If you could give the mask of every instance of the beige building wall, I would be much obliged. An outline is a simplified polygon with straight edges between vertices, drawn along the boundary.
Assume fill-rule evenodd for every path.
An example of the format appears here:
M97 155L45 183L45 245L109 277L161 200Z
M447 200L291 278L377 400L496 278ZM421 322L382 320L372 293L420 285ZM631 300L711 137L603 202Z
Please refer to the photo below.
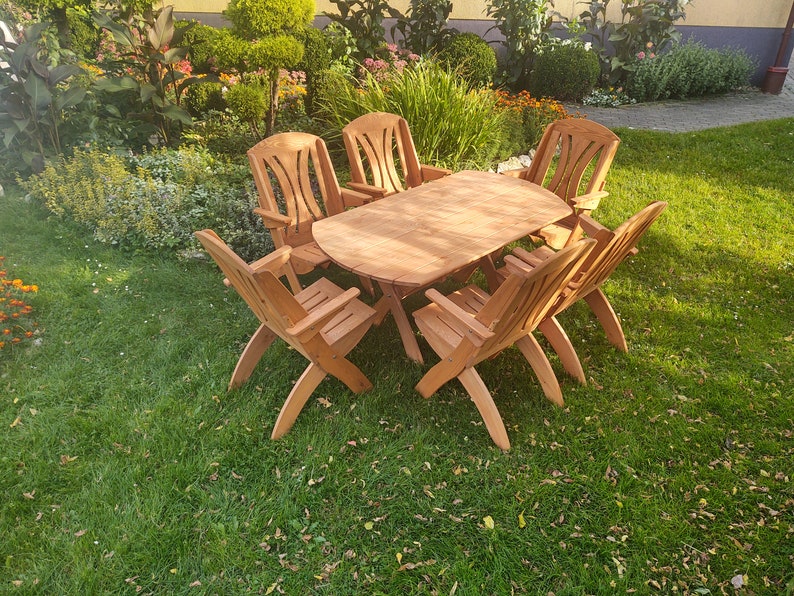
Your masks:
M686 18L684 22L687 26L776 28L783 27L787 21L791 6L791 0L693 0L686 8ZM226 8L229 0L164 0L162 5L173 5L176 12L205 13L220 13ZM453 0L453 12L450 18L468 20L481 20L486 18L486 0ZM567 16L573 16L583 10L582 0L555 0L555 10ZM335 7L330 0L316 0L317 14L325 12L334 12ZM410 5L410 0L391 0L390 5L404 13ZM610 8L615 13L610 15L613 20L620 20L619 0L613 0Z

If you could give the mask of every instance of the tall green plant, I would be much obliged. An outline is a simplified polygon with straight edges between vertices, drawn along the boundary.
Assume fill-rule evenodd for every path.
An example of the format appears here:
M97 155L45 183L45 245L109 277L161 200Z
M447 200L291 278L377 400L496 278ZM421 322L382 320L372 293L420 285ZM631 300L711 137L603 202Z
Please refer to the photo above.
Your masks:
M396 23L391 30L391 36L395 38L395 32L399 32L403 39L402 46L419 54L426 54L440 51L445 45L448 39L457 33L457 29L448 27L448 22L453 6L451 0L411 0L407 14L398 18Z
M478 168L489 165L497 156L501 146L505 120L503 111L496 108L497 96L489 91L470 91L467 83L454 73L444 69L434 62L426 61L414 68L404 70L381 82L374 76L368 75L364 89L342 84L334 88L334 92L323 97L323 113L337 131L353 119L368 112L383 111L401 115L408 121L420 160L424 163L433 163L456 169L468 166Z
M621 18L620 23L609 21L606 16L611 0L593 0L584 3L589 6L579 16L573 26L574 31L584 36L592 42L600 57L603 75L613 84L624 82L635 67L637 54L652 46L657 54L680 42L681 34L675 27L675 23L685 18L685 7L691 0L620 0Z
M129 10L119 13L96 12L94 18L99 26L109 31L115 40L123 49L121 57L123 64L133 73L102 79L97 82L99 89L110 92L120 92L134 90L138 94L141 112L133 115L152 124L160 136L167 144L171 142L175 127L183 124L190 125L192 121L189 113L180 106L182 94L187 87L199 80L180 71L175 66L187 57L188 48L180 47L183 33L189 28L174 28L173 6L167 6L159 11L146 10L143 14L137 14Z
M503 68L498 82L502 84L514 85L530 72L535 55L550 39L551 16L547 14L549 4L554 4L546 0L488 0L487 15L495 20L491 29L497 29L502 35L501 43L505 49Z
M0 43L0 132L3 136L3 155L11 162L10 155L17 153L28 168L38 172L43 168L45 155L52 152L61 153L60 125L68 118L70 109L78 105L86 96L86 89L75 82L75 77L83 72L76 64L60 63L61 54L43 52L41 43L50 27L49 23L37 23L25 29L22 42L14 48Z
M383 23L386 17L398 19L402 16L400 12L390 6L387 0L330 0L337 7L338 13L325 12L324 16L328 17L333 23L337 23L349 31L356 44L357 53L354 58L360 62L366 58L374 55L376 50L385 43L385 29Z

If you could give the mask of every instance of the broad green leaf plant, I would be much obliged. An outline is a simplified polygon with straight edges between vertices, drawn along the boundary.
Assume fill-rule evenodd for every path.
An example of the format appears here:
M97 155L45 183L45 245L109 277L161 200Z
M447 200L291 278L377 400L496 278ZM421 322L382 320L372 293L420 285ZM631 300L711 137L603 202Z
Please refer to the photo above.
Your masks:
M570 32L577 35L586 35L598 53L602 64L602 73L610 84L624 83L637 64L637 55L650 47L657 53L667 50L681 41L681 33L675 28L675 23L685 18L685 8L691 0L620 0L621 21L615 22L608 20L607 14L611 0L593 0L585 3L587 7L576 19L567 23Z
M35 172L43 169L45 156L53 152L61 153L60 125L68 115L68 111L79 104L85 97L86 89L75 82L75 77L84 71L75 64L57 62L61 57L58 52L47 52L43 47L42 41L50 27L50 23L35 23L24 30L22 42L15 46L11 43L0 44L0 130L3 154L18 153L27 167Z
M551 38L549 31L553 20L548 13L548 5L553 3L546 0L487 0L487 15L494 20L494 25L488 30L497 29L502 35L501 44L506 48L502 71L498 83L514 86L531 71L534 56Z
M123 14L95 13L94 18L97 24L110 32L114 39L124 50L122 58L128 73L101 79L97 83L100 89L110 92L136 90L142 111L135 116L153 125L160 138L168 145L173 141L173 135L178 126L193 124L188 112L181 107L181 97L186 88L200 79L177 70L177 65L187 57L188 48L180 46L183 34L189 27L178 28L174 27L173 6L167 6L158 11L147 10L141 15L129 13Z

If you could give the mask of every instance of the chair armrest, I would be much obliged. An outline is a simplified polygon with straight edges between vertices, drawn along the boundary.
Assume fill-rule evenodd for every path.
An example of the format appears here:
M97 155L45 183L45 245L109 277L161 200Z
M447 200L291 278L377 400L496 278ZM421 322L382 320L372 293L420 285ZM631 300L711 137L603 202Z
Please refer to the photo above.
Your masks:
M519 259L532 268L536 267L555 254L555 251L545 244L531 251L528 251L521 247L517 247L511 252L514 257Z
M262 217L265 227L269 229L287 226L292 224L292 218L273 211L260 208L254 208L253 212Z
M342 201L345 208L359 206L366 204L374 200L372 194L351 189L352 188L342 188L341 193Z
M527 179L527 173L530 167L526 167L522 168L502 171L501 174L507 176L522 179Z
M358 297L360 293L359 288L350 288L338 296L326 302L310 312L308 316L285 330L289 334L297 337L303 343L313 336L321 332L326 323L349 303Z
M434 166L425 165L421 165L420 167L422 179L424 181L429 181L439 179L452 174L452 170L445 168L438 167Z
M477 345L491 338L495 335L490 329L475 319L474 316L467 312L438 291L434 289L430 289L425 292L426 297L435 304L453 319L451 323L459 323L458 330L462 332L466 335ZM476 336L477 340L473 340L472 335Z
M276 249L267 255L249 264L255 275L264 269L272 272L277 275L289 260L292 248L289 244Z
M601 199L607 197L609 193L606 191L598 191L571 198L569 202L575 209L594 210L599 204Z
M382 198L386 196L387 190L383 188L374 186L366 183L348 182L347 186L351 189L368 195L374 200Z
M579 215L579 224L587 235L593 239L600 231L612 232L607 227L598 222L588 215Z

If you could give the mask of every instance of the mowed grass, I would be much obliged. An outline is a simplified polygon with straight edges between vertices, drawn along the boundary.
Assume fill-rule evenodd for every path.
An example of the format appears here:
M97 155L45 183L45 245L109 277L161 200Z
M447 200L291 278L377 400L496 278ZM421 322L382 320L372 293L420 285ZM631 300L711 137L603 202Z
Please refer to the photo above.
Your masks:
M211 262L180 262L167 255L131 254L96 243L80 229L55 219L12 189L0 202L0 248L11 274L41 288L30 300L41 329L39 346L26 342L0 355L0 593L70 593L499 594L734 593L769 594L794 593L794 206L794 119L688 134L671 134L618 130L623 142L608 179L609 196L594 215L613 228L653 199L670 203L641 244L641 252L620 267L604 289L622 320L630 352L616 352L583 304L559 317L578 349L590 382L579 386L558 369L567 407L559 409L545 400L534 375L515 349L478 367L505 420L513 448L503 453L493 445L475 408L455 381L426 401L412 388L436 358L420 338L427 365L407 361L391 318L371 331L350 357L374 383L374 390L356 397L335 379L323 382L285 438L272 442L268 436L284 398L306 362L280 342L264 358L246 387L227 393L226 384L241 350L257 323ZM333 268L323 272L341 285L356 285L356 278ZM408 301L409 311L425 303L419 294Z

